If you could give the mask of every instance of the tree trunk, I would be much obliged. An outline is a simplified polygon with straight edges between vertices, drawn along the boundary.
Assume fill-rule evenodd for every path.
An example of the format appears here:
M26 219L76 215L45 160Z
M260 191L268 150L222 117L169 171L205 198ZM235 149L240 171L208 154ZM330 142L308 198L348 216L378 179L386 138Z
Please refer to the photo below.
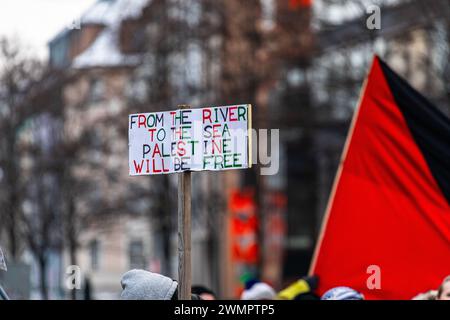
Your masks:
M77 248L78 250L77 241L76 231L75 218L75 206L73 196L69 194L68 197L68 210L67 214L68 216L66 229L67 231L67 235L69 251L70 263L72 265L78 265L77 260ZM76 289L72 289L70 295L72 300L77 300Z
M39 258L39 270L40 282L40 286L41 298L44 300L48 300L48 296L47 277L47 273L46 275L47 269L47 262L46 257L42 256L40 257Z
M70 264L73 265L77 265L76 250L77 252L76 240L71 239L70 242L69 246ZM71 298L71 300L77 300L76 289L72 289L70 294Z
M170 194L170 190L169 179L167 175L162 177L163 180L160 201L161 201L159 205L160 211L160 218L162 222L161 230L162 236L163 257L162 266L162 271L166 274L170 274L171 270L170 266L171 250L171 245L172 221L170 201L167 195Z
M16 234L16 221L14 215L14 209L10 208L11 213L10 211L8 230L9 250L9 252L12 258L12 260L17 261L18 255L18 250Z
M7 166L6 176L9 192L8 198L7 209L7 224L9 247L9 252L13 260L17 261L19 252L18 245L17 225L19 200L17 192L17 180L15 163L15 159L11 159L11 161ZM11 145L8 152L15 152L15 148Z

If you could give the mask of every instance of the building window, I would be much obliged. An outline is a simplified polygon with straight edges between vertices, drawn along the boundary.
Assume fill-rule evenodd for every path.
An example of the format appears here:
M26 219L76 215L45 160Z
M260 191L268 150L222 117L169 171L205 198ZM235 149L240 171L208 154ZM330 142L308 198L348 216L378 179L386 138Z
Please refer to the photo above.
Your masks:
M104 82L100 79L96 78L92 78L90 81L90 100L94 102L96 102L100 101L104 98L105 90L105 86Z
M144 249L142 240L135 240L130 242L129 247L129 261L130 269L145 269L145 264Z
M90 257L91 268L93 271L97 271L99 268L99 262L100 250L99 241L96 239L95 239L91 241L89 245Z

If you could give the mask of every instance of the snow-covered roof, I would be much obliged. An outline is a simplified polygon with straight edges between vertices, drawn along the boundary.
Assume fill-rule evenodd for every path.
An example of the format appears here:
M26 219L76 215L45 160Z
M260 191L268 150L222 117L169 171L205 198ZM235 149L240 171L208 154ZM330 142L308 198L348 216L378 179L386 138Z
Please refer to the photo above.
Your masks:
M127 19L137 18L140 14L142 10L151 0L99 0L81 16L81 28L87 24L99 24L105 27L90 46L76 57L72 60L72 67L77 68L106 67L124 65L135 65L140 60L138 55L123 54L120 50L119 37L119 31L121 22Z
M124 54L120 51L118 43L117 32L106 29L99 35L92 45L75 58L72 63L72 67L77 68L103 67L107 67L123 65L136 65L139 61L139 55Z
M122 21L129 18L135 18L139 16L143 8L150 0L99 0L90 7L81 17L81 24L87 24L91 23L96 24L101 24L109 26L116 26Z

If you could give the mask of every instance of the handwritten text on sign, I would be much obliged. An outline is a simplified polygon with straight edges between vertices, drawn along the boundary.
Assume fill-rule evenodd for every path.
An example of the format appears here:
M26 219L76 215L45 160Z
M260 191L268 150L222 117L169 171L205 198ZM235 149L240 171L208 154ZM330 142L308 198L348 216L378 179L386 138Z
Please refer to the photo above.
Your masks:
M162 112L135 114L129 115L129 175L163 174L186 171L241 169L250 167L249 152L251 147L249 137L251 126L251 105L237 105L233 106L211 107L196 109L184 109Z

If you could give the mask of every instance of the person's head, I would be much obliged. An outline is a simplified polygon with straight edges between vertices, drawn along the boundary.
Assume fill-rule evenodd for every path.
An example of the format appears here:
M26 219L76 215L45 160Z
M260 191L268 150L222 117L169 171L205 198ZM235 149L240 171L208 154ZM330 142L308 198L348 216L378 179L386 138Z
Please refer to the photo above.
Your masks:
M143 270L132 270L125 273L122 278L121 283L123 290L121 295L121 299L126 300L178 300L178 283L170 278L163 276L163 275ZM191 296L191 300L202 300L198 295L192 294Z
M419 294L412 298L412 300L436 300L437 294L437 290L429 290L429 291L422 293Z
M447 276L442 283L438 290L438 294L437 295L436 300L450 300L450 276Z
M241 300L274 300L276 297L276 293L272 287L267 284L263 282L255 282L257 283L253 283L250 287L246 286L246 288L243 292L241 296Z
M194 285L196 286L192 286L192 294L198 295L202 300L215 300L217 299L215 293L211 290L203 286L199 285Z
M353 289L348 287L336 287L329 290L322 295L321 300L364 300L364 296L360 293Z
M121 283L123 290L121 294L121 299L128 300L171 300L175 297L178 284L177 282L160 274L150 272L143 270L132 270L125 273L122 278Z

